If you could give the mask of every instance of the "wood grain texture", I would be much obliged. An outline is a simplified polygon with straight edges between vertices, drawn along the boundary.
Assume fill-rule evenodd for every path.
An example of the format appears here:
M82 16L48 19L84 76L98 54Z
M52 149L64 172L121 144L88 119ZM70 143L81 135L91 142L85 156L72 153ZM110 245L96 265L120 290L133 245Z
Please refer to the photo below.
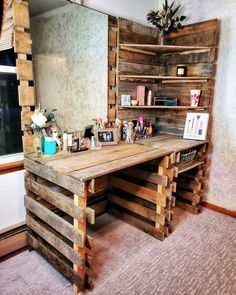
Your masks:
M20 80L26 81L33 80L33 68L32 61L28 60L24 60L18 59L16 61L17 79Z
M140 198L148 201L157 205L165 207L166 203L166 195L161 193L157 192L154 190L138 185L135 184L125 180L112 176L110 180L111 186L122 190L126 192L134 195ZM160 210L158 206L158 212L160 215Z
M72 262L77 264L78 266L82 267L82 263L83 263L81 256L77 253L68 245L53 232L48 229L45 224L42 224L39 220L37 221L29 215L27 215L26 218L26 223L29 228L30 228L57 250Z
M18 53L28 54L32 54L32 42L30 37L30 33L26 32L23 32L16 30L14 32L14 51Z
M37 251L51 264L60 272L72 282L78 286L78 287L82 287L82 281L80 277L74 272L72 268L67 265L60 257L53 252L49 250L47 246L41 241L38 240L30 234L28 232L27 236L28 244L30 245Z
M139 215L144 217L152 221L157 222L160 224L164 225L165 223L165 217L160 215L153 211L149 209L134 202L129 201L122 198L112 193L109 193L108 196L108 201L119 206L124 208Z
M69 197L61 193L57 190L53 188L53 186L49 184L43 185L35 181L29 177L25 175L25 187L32 192L58 208L64 212L77 219L81 221L82 221L84 217L84 213L83 209L77 206L75 206L73 200Z
M43 170L41 164L38 163L26 157L25 156L24 163L25 169L37 175L65 188L69 190L74 193L78 193L82 192L83 186L79 181L70 177L56 172L52 169L46 166L44 166Z
M29 15L29 11L28 6L18 3L16 2L18 1L13 1L13 7L12 5L13 12L14 26L21 27L27 29L31 28L30 27Z
M156 228L134 217L118 210L114 208L109 208L108 212L112 215L137 228L153 236L158 239L163 240L164 240L164 233L160 231Z
M34 87L30 86L18 86L19 104L21 106L34 106L35 102L35 100Z
M27 209L38 217L43 220L53 228L62 234L70 240L76 243L81 247L83 247L85 237L83 232L75 229L73 226L51 211L30 197L26 195L25 198L25 205L26 209Z

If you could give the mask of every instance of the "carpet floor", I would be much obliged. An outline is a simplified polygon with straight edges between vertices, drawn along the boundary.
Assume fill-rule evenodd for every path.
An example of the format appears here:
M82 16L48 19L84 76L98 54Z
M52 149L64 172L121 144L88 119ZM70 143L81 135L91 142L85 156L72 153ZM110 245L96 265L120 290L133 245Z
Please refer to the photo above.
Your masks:
M95 241L95 254L94 252L96 278L94 280L95 286L92 291L85 291L86 295L212 295L236 295L236 220L222 214L206 209L200 214L196 216L177 209L176 230L162 242L107 214L100 217L96 220L96 226L92 231ZM30 252L26 251L0 264L0 295L47 295L70 295L74 294L71 284L41 257L34 251Z

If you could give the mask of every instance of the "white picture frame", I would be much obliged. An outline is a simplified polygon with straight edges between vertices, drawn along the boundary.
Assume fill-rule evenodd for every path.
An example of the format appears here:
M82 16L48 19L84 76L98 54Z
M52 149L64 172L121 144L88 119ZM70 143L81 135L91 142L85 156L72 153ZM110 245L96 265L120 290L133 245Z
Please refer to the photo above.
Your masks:
M121 106L130 106L131 104L131 95L127 94L121 94Z
M208 126L209 118L209 113L187 113L185 124L184 133L183 138L187 139L202 140L206 140Z

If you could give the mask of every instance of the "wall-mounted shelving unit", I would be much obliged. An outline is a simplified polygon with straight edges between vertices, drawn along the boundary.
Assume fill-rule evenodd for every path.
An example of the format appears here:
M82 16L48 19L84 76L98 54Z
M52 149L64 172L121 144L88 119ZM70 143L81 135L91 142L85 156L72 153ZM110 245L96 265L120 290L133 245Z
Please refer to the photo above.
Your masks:
M167 36L167 44L163 45L157 45L156 34L156 29L148 27L120 18L118 20L118 29L116 67L116 117L125 120L131 120L140 116L155 122L157 117L161 132L182 135L184 128L186 112L210 112L213 100L215 71L216 57L216 48L218 40L218 20L214 20L187 26L178 32L172 33ZM147 90L152 90L153 96L159 97L178 98L178 105L174 107L172 106L121 106L121 94L127 94L131 95L131 99L136 99L137 91L137 86L145 86ZM201 89L201 99L198 107L194 108L190 107L190 89ZM179 64L187 65L187 76L183 77L176 76L176 69Z
M178 54L185 53L183 54L196 53L209 52L211 49L211 47L199 46L190 46L170 45L166 45L146 44L128 44L122 43L124 44L120 44L120 48L129 51L151 55L156 55L157 53L161 54L178 53Z
M141 106L124 106L120 105L119 107L118 105L118 109L161 109L178 110L200 110L198 111L207 109L207 107L199 107L183 106L149 106L145 105Z
M196 82L196 79L199 82L206 82L211 79L211 77L193 76L182 77L172 76L166 76L148 75L119 75L119 79L124 81L126 80L133 81L152 80L173 80L173 82L178 81L183 83L192 82L190 83Z

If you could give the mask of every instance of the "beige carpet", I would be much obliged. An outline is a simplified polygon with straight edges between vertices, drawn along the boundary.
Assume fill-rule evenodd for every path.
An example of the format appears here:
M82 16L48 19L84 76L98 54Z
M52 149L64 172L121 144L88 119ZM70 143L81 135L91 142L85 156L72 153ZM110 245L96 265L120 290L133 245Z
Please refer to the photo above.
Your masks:
M177 209L178 214L176 230L165 241L161 242L134 228L112 217L107 214L98 218L96 227L93 231L95 238L95 270L97 274L95 281L95 287L93 291L87 291L86 294L114 295L118 294L131 295L208 295L236 295L236 219L205 209L202 214L195 216ZM41 295L48 294L73 295L71 284L34 251L30 252L26 251L13 258L3 262L0 266L0 295L7 295Z

